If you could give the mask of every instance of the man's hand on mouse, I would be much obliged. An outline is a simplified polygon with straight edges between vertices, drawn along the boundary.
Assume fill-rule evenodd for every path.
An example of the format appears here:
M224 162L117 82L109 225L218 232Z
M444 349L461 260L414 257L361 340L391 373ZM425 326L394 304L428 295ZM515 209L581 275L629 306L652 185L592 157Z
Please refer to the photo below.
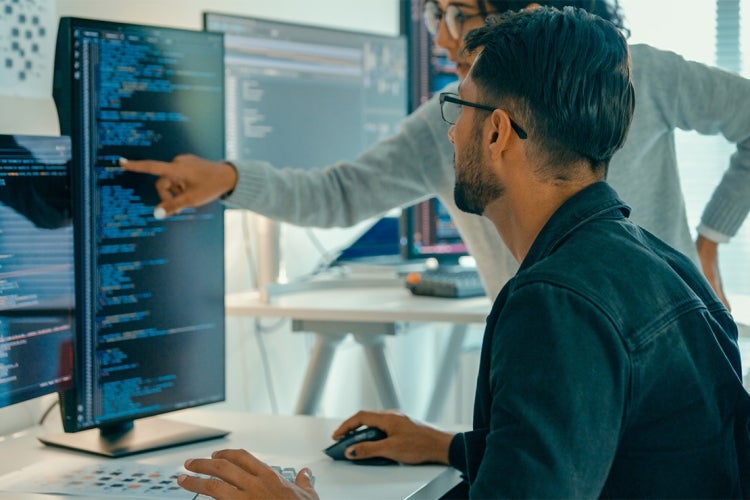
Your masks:
M384 457L408 464L433 463L448 464L448 453L453 434L441 431L427 425L415 422L406 416L392 411L360 411L343 422L333 433L332 438L337 441L347 433L361 426L378 427L388 435L385 439L358 443L349 447L346 452L347 459L355 460L376 457Z

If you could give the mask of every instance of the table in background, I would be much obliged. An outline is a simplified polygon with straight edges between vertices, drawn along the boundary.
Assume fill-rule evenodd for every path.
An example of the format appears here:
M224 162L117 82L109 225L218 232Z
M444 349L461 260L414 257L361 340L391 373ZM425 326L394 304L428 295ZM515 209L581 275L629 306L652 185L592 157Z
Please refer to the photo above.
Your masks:
M299 414L314 414L318 408L335 351L340 342L350 333L363 346L383 408L401 408L400 402L384 352L384 344L386 336L395 334L397 323L420 322L445 322L453 325L449 341L442 359L426 415L426 421L438 420L448 393L447 388L457 368L468 324L484 324L490 309L489 299L485 297L462 299L414 296L404 286L402 280L376 278L364 281L342 279L316 282L274 295L268 300L257 291L228 294L226 298L226 311L228 316L245 316L259 318L290 318L293 331L306 331L315 333L315 343L295 410Z

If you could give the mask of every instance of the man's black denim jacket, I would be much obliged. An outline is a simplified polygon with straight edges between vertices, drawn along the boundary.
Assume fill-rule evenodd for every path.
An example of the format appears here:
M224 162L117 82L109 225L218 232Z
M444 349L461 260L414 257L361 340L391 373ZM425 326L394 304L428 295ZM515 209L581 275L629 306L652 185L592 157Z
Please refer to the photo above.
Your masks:
M735 322L690 260L626 219L630 210L604 181L582 190L558 209L538 235L515 277L502 289L489 316L484 337L476 393L473 431L456 435L451 444L450 461L471 485L471 497L566 497L731 497L740 495L733 427L737 402L740 397L740 359Z

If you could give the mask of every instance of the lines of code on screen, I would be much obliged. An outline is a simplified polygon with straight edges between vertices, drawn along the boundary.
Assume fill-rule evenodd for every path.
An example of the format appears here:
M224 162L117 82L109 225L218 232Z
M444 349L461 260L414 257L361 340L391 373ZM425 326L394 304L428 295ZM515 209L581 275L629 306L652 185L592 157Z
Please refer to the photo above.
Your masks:
M404 38L354 32L207 12L204 21L207 30L225 33L227 106L227 153L230 158L249 158L266 160L279 167L309 168L326 166L341 160L352 160L373 144L397 133L407 110L406 49ZM296 147L288 147L291 140Z
M152 217L158 199L153 176L123 172L117 164L117 158L169 160L185 152L217 160L224 157L222 37L207 33L73 20L73 94L76 147L79 212L77 233L83 247L80 264L84 310L80 315L84 333L79 350L79 422L83 427L145 416L224 399L223 213L218 203L186 211L162 221Z
M72 379L72 354L74 291L73 235L68 184L68 162L70 158L70 145L67 137L48 137L0 135L0 408L69 387Z

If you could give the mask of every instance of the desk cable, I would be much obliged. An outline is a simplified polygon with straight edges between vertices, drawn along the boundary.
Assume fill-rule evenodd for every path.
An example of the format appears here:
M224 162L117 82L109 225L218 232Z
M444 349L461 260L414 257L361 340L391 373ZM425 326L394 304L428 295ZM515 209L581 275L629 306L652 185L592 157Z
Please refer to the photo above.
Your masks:
M57 397L51 404L50 403L41 416L38 422L38 425L43 425L45 420L46 420L49 415L56 406L59 405L59 400Z

